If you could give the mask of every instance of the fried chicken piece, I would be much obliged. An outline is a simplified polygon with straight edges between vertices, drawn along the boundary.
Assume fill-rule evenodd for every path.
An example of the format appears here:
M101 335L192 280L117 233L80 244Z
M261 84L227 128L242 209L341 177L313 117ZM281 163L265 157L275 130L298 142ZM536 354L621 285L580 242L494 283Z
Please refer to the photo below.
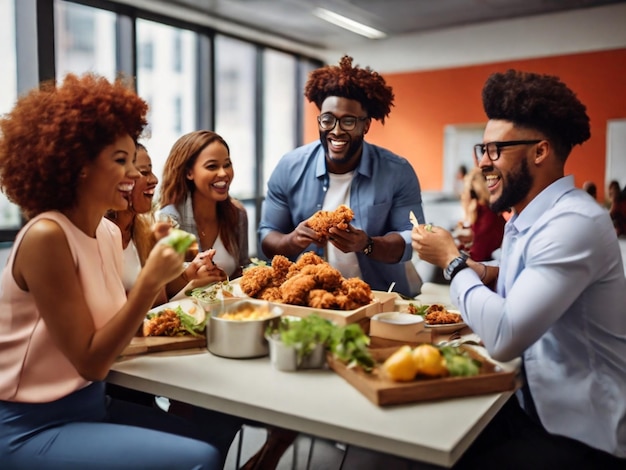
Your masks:
M341 205L334 211L325 211L321 210L312 215L307 221L307 225L317 233L319 237L325 238L329 238L329 229L333 227L343 230L347 229L350 221L354 218L354 211L345 205Z
M310 265L315 265L327 263L323 259L313 251L309 251L302 254L298 260L290 266L288 273L287 278L289 278L296 274L300 272L303 267Z
M260 291L257 295L257 299L265 300L271 302L282 303L282 295L281 291L279 287L267 287Z
M426 311L424 319L426 323L430 325L441 324L447 324L460 323L462 319L461 315L453 312L449 312L444 306L437 304L432 304Z
M282 295L283 302L292 305L307 305L309 292L310 291L315 288L315 280L313 276L299 273L284 281L280 288Z
M313 308L326 309L336 309L337 305L336 298L334 294L324 289L314 289L309 292L308 306Z
M171 309L166 309L158 315L156 315L151 318L144 321L143 328L143 336L175 336L178 334L181 327L181 322L179 317L175 311Z
M272 258L271 265L273 272L273 286L278 287L286 280L289 269L293 264L287 257L280 255L276 255Z
M268 266L255 266L245 270L240 280L240 285L243 292L251 297L256 297L258 293L267 287L272 285L274 276L274 272L272 268Z
M322 263L320 264L304 266L300 271L302 274L306 274L314 276L318 288L331 292L341 286L343 279L341 272L327 263Z
M335 295L335 300L339 310L354 310L362 306L352 298L351 299L348 295L341 293Z
M354 277L354 278L345 279L342 284L340 289L342 293L348 296L350 300L361 306L369 304L372 300L371 286L359 278Z

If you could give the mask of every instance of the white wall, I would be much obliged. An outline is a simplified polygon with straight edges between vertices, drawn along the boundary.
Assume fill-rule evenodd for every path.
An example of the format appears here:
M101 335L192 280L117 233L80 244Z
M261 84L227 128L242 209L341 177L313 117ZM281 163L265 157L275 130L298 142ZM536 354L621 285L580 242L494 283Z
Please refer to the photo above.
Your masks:
M372 40L367 47L328 51L323 54L327 63L335 64L343 54L349 53L360 66L368 66L381 73L395 73L420 70L429 70L503 61L614 49L626 47L626 3L531 17L454 28L404 36L399 38Z

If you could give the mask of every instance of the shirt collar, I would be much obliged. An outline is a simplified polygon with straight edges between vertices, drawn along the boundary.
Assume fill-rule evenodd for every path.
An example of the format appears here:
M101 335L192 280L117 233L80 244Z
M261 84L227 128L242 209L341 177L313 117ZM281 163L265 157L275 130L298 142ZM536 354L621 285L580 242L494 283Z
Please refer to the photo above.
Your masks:
M373 151L371 145L364 141L362 151L362 155L359 163L355 169L355 171L366 177L371 178L372 174L373 158ZM325 156L324 147L320 144L317 149L315 173L317 178L322 178L327 174L327 170Z
M558 179L541 191L523 210L520 214L515 214L509 222L513 224L520 233L526 230L531 226L565 194L574 189L574 178L572 174Z

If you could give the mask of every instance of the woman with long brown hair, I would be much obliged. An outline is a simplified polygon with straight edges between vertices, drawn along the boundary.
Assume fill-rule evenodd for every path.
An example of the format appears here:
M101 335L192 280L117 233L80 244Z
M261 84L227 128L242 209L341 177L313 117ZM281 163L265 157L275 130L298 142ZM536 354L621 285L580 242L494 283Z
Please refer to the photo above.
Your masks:
M248 245L248 221L246 212L242 204L230 196L229 189L234 176L233 166L228 145L222 137L214 132L206 130L199 130L184 135L175 142L165 163L160 194L160 215L167 215L182 229L197 236L200 250L214 248L216 252L213 260L224 272L224 277L234 278L241 275L243 267L249 264Z

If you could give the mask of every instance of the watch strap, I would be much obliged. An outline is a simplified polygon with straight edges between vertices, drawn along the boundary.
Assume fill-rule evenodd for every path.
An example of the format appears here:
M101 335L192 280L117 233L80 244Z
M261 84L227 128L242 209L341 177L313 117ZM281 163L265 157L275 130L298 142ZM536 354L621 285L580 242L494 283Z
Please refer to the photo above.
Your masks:
M368 236L367 244L363 250L361 251L367 256L368 256L372 253L373 249L373 246L374 242L372 238Z
M448 266L444 270L444 278L450 281L462 270L468 267L467 262L468 257L469 259L469 254L461 250L461 255L452 260Z

